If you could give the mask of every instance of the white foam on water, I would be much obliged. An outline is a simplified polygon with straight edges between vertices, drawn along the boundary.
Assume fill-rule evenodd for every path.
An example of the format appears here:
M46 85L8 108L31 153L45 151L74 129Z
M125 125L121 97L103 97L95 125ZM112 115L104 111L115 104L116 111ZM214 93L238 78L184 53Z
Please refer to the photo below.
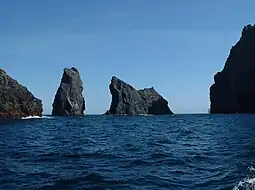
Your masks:
M254 174L253 176L245 178L245 179L239 182L239 184L234 187L233 190L255 190L255 179ZM249 171L253 173L255 172L255 168L251 166L250 168L249 166Z
M249 166L249 171L251 172L255 172L255 168L251 166L250 168Z
M153 116L155 115L149 114L139 114L139 116Z
M239 182L239 184L234 187L233 190L255 190L255 178L248 178L244 179L245 180Z
M20 119L50 119L54 117L42 116L29 116L27 117L23 117Z

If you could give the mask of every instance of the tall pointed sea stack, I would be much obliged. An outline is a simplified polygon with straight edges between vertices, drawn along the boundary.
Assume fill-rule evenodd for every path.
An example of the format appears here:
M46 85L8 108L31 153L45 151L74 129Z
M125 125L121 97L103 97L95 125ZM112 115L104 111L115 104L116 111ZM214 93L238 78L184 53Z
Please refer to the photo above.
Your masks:
M82 94L83 90L83 83L80 76L79 71L75 68L73 67L69 69L67 68L64 69L63 77L62 75L61 83L58 89L52 106L53 106L52 115L55 116L77 116L82 115L84 114L85 106L85 102L84 98Z
M210 113L255 113L255 26L248 25L243 28L241 37L239 41L233 46L227 59L224 67L222 71L217 73L214 77L215 82L210 88L210 99L211 103L210 108Z
M42 106L42 101L39 99L33 96L33 94L25 87L20 84L15 80L9 76L8 76L6 72L1 69L0 70L0 119L16 119L29 116L42 116L43 109Z
M112 76L111 82L109 86L112 97L112 100L111 105L109 111L106 112L106 114L113 115L130 115L151 114L159 115L168 114L173 114L173 113L168 106L168 102L153 88L147 88L140 90L136 90L135 88L114 76L113 78Z

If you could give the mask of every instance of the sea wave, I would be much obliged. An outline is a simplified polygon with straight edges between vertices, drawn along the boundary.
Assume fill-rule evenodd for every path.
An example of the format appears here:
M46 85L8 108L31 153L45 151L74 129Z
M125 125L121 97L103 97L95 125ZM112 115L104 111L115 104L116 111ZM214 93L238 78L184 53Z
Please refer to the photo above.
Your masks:
M239 182L239 184L234 187L233 190L255 190L255 178L248 178L244 179L245 180Z
M139 114L139 116L155 116L152 114Z
M251 172L250 176L239 182L238 185L237 185L232 189L235 190L255 190L255 171L254 167L249 167L249 171Z
M20 119L50 119L54 117L44 116L29 116L27 117L23 117Z

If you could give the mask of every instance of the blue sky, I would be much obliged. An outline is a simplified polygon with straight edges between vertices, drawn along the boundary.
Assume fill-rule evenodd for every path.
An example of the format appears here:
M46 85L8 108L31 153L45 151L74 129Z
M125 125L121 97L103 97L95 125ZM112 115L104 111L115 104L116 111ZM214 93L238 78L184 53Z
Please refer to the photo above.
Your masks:
M254 14L255 0L225 0L215 1L191 0L187 1L175 0L81 0L42 0L38 1L30 0L0 0L0 67L7 71L11 76L27 87L39 98L43 100L44 108L44 113L50 113L53 99L61 79L63 68L75 66L79 69L84 83L84 95L86 99L87 114L102 114L109 108L111 98L108 87L111 77L115 75L138 88L150 87L152 86L168 100L170 108L176 113L200 113L207 112L209 105L209 88L213 81L213 75L222 69L231 47L239 39L241 31L244 25L254 22Z

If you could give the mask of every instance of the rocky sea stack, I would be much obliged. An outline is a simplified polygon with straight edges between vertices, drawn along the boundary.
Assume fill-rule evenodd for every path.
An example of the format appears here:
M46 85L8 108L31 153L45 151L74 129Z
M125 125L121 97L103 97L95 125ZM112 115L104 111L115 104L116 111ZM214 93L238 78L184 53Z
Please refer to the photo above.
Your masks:
M210 88L210 98L211 104L210 109L210 113L255 113L255 26L248 25L243 28L241 37L239 41L231 48L230 53L227 59L224 67L222 71L217 73L214 77L215 82Z
M31 92L25 87L20 84L15 80L9 76L8 76L6 72L1 69L0 70L0 119L18 119L23 117L32 116L42 116L43 109L42 102L42 101L37 98L35 98Z
M173 113L168 106L168 102L153 88L147 88L140 90L136 90L135 88L114 76L113 78L112 76L111 82L109 86L110 92L112 96L112 100L110 108L106 113L108 115L130 115L151 114L158 115L169 114L173 114Z
M54 101L52 107L53 105L52 115L55 116L76 116L83 115L85 110L85 102L84 98L82 94L83 90L83 83L80 76L79 71L75 68L73 67L69 69L67 68L64 69L63 77L62 75L61 83L56 93Z

